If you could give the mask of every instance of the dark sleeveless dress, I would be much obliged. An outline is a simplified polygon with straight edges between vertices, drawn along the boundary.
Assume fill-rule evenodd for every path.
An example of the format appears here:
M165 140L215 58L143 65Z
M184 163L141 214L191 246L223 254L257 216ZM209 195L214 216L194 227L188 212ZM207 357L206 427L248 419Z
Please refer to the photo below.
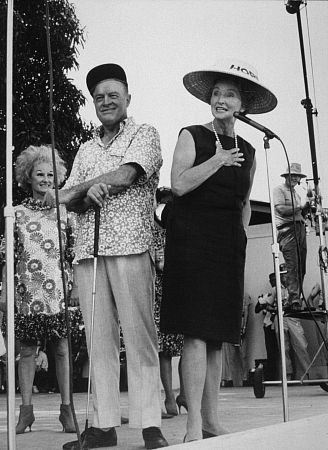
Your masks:
M250 172L254 159L255 149L247 142L238 136L238 145L245 159L241 167L222 167L195 190L181 197L174 197L167 224L164 273L163 282L163 295L161 307L161 331L165 333L179 333L201 339L219 346L221 342L239 343L240 337L244 284L244 273L246 242L246 237L242 222L242 214L243 202L250 187ZM194 166L199 165L214 155L216 146L214 133L202 125L186 127L193 137L196 149L196 155ZM234 148L234 139L220 134L220 139L224 149Z

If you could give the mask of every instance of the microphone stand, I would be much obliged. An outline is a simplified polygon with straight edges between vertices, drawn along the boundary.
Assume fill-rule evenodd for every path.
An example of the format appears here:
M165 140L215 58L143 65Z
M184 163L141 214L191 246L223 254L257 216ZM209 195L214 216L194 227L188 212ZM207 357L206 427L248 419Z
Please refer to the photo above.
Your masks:
M270 175L268 167L268 151L270 148L269 140L273 138L269 133L265 133L264 139L263 137L266 162L267 176L269 196L271 216L272 238L273 238L272 249L275 276L276 278L276 294L278 314L277 313L280 356L281 362L282 384L283 414L284 422L289 421L289 418L287 384L287 377L285 353L285 346L283 322L282 296L281 289L281 284L279 262L279 245L277 241L277 231L276 227L274 206L272 185L270 179Z
M288 0L286 6L287 13L296 14L300 46L305 92L306 98L300 101L306 111L307 122L312 164L314 191L315 194L313 203L315 207L315 214L316 232L320 239L319 254L321 281L321 289L323 300L323 305L325 312L327 308L326 296L328 291L327 286L328 265L327 250L325 243L323 222L327 219L326 218L322 208L322 200L320 192L316 152L313 119L313 115L317 115L317 111L313 107L309 94L306 63L300 10L300 6L305 0Z
M7 322L7 431L7 442L9 450L16 450L15 421L15 343L14 320L14 295L15 291L14 284L14 227L15 215L12 201L13 169L12 159L13 151L12 138L13 140L13 97L12 93L13 87L13 28L14 0L8 0L7 13L7 44L6 77L7 82L6 89L6 205L4 211L6 230L6 282Z
M278 330L281 364L282 382L283 412L284 422L288 421L288 406L287 383L285 352L285 346L283 322L282 295L281 290L281 284L279 262L279 245L277 241L277 233L275 219L274 203L268 167L268 159L267 152L270 147L269 140L275 138L282 142L280 138L277 135L267 128L256 122L247 118L242 114L235 112L234 117L263 132L264 134L264 146L266 161L267 175L270 206L271 215L272 233L273 240L272 247L275 277L276 277L276 296L278 313L277 317L278 321Z

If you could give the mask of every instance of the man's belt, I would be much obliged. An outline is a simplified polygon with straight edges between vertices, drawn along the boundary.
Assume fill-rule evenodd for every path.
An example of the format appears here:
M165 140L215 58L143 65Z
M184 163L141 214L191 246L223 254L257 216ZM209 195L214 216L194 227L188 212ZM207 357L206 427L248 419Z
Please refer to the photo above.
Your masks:
M285 223L278 226L277 225L277 230L281 230L281 229L290 227L294 225L294 222L289 222L291 223ZM295 221L296 224L304 224L304 222L300 221Z

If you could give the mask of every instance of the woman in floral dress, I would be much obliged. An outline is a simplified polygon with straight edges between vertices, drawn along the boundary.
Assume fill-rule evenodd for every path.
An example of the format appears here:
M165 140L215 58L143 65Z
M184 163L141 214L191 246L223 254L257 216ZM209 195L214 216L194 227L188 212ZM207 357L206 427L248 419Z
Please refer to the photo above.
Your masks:
M155 215L154 239L155 251L155 267L156 271L155 282L155 295L154 318L157 331L159 351L160 371L161 379L165 394L165 399L164 403L168 415L177 415L177 405L180 411L181 405L186 408L181 377L180 378L180 395L175 400L172 385L172 357L181 356L183 345L183 335L179 334L165 334L160 332L160 312L162 296L162 289L164 258L165 236L165 218L167 211L163 209L172 196L170 188L161 187L157 189L156 193L157 211L161 213ZM180 374L180 366L179 368L179 376Z
M65 432L75 432L74 424L69 399L69 365L67 335L65 316L64 289L61 270L56 208L44 207L41 202L47 190L54 187L52 155L51 148L44 146L30 146L18 156L16 163L16 179L22 189L31 195L15 208L15 334L20 343L20 356L18 367L20 390L22 398L18 423L15 430L17 434L24 433L27 427L31 428L35 418L33 413L32 396L32 389L35 372L35 358L37 341L46 340L54 346L57 379L62 401L59 418ZM64 254L64 281L68 292L72 285L72 275L71 264L73 257L71 250L72 233L71 224L65 208L60 206L61 237ZM67 169L56 151L56 164L58 183L62 183Z

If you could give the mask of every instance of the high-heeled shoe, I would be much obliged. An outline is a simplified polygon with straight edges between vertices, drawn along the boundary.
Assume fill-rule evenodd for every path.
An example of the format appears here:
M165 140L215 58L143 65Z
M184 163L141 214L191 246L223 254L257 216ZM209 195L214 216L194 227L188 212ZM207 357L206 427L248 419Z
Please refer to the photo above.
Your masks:
M76 432L76 428L74 422L73 416L70 404L66 405L61 403L60 407L60 411L59 420L61 423L63 427L63 432L68 433L74 433Z
M203 439L207 439L209 438L216 437L217 435L207 431L206 430L202 430L202 433Z
M180 415L181 413L181 407L184 407L187 412L188 410L187 403L184 397L179 394L176 398L176 402L178 407L179 413Z
M174 404L170 403L169 403L167 399L165 399L164 403L166 410L167 414L171 415L172 416L176 416L178 415L178 411L175 402Z
M187 436L187 434L186 434L183 439L183 443L191 442L196 441L197 441L197 439L187 440L189 441L186 440Z
M219 429L218 434L214 434L203 429L202 428L202 433L203 439L206 439L219 436L226 434L230 434L228 433L230 432L222 427L219 427Z
M33 411L33 405L20 405L20 410L18 422L16 426L16 434L20 434L24 433L26 428L29 427L31 433L31 427L34 421L35 421L35 417Z

